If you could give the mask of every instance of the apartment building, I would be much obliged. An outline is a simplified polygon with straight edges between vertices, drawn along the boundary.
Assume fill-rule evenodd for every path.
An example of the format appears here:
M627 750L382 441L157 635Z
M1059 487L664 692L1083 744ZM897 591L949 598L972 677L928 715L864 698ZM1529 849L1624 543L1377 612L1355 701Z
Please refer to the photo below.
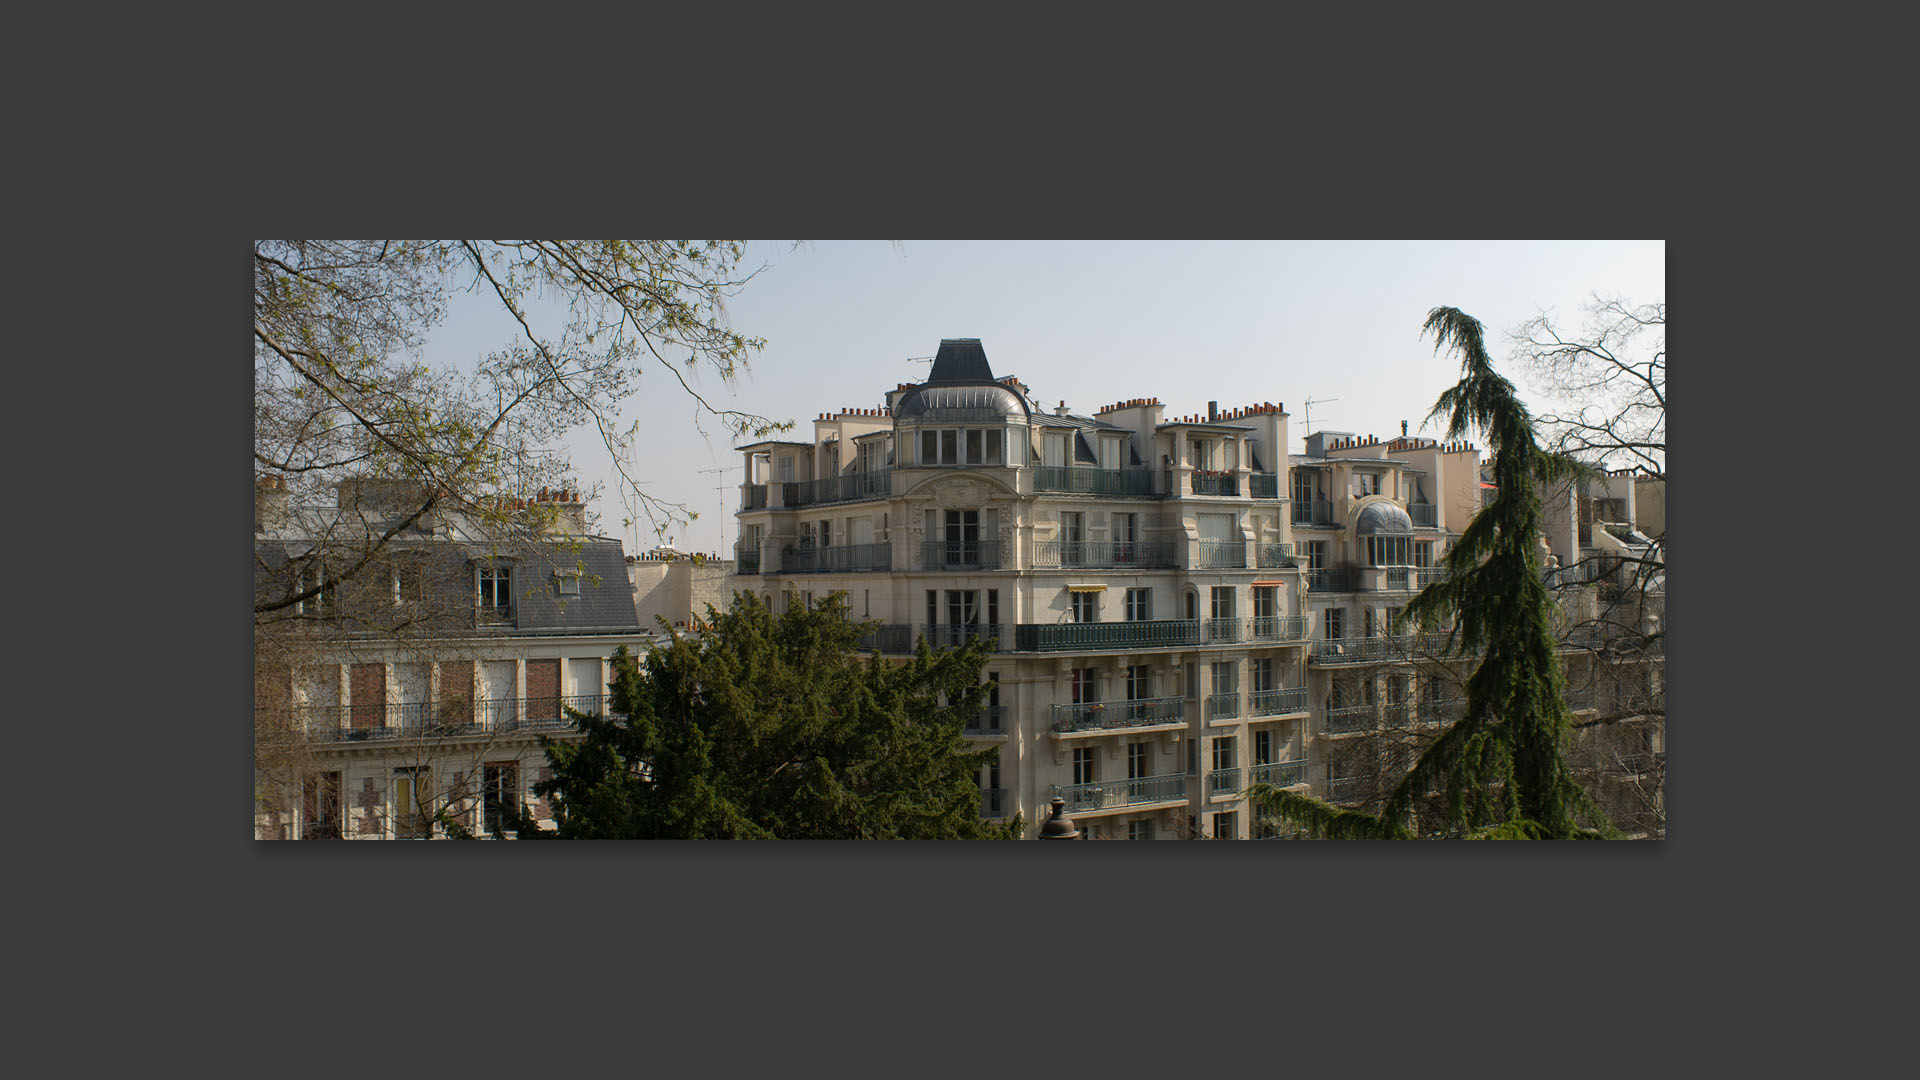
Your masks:
M420 506L423 493L410 485L341 484L335 506L294 507L276 480L267 479L256 493L256 596L269 601L322 588L312 596L263 616L256 624L256 838L430 838L458 829L484 834L516 808L529 808L537 820L550 820L549 807L530 790L547 773L539 736L564 740L576 734L565 710L601 711L609 675L606 659L623 643L638 652L648 644L636 617L635 591L620 541L586 534L583 506L575 493L543 492L512 507L506 526L437 510L402 528L350 577L330 581Z

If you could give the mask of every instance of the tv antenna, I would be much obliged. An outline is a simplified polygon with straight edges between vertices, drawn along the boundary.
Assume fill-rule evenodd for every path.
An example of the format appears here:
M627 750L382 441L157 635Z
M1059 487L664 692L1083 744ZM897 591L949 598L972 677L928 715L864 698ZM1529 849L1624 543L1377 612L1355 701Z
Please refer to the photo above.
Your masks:
M907 362L920 363L930 363L936 358L933 356L928 356L924 357L913 357L907 358Z
M715 553L720 559L726 559L726 516L724 512L726 484L718 482L713 489L717 492L718 518L720 529L720 547ZM703 474L721 474L741 468L738 464L697 471Z
M1341 399L1315 399L1309 398L1304 402L1305 408L1303 422L1306 434L1311 435L1311 405L1318 403L1325 403L1339 400Z

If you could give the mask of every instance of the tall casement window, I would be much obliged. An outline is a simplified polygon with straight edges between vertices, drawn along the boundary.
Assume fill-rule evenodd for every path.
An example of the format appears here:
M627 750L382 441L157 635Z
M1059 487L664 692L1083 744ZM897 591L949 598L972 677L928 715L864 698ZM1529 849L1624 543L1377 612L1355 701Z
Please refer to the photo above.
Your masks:
M1273 732L1264 729L1254 732L1253 743L1254 764L1259 765L1271 764L1273 760Z
M1229 661L1211 663L1211 694L1215 697L1232 697L1237 695L1236 676L1236 663Z
M1151 599L1152 588L1129 588L1125 595L1125 616L1128 621L1147 621L1152 619Z
M1127 552L1124 558L1128 561L1132 561L1130 550L1132 545L1138 541L1138 515L1134 513L1116 513L1111 516L1112 538L1117 547Z
M1202 469L1214 469L1214 455L1212 442L1207 440L1193 439L1190 443L1191 467Z
M1134 742L1127 745L1128 779L1144 779L1151 775L1151 745L1145 742Z
M1353 486L1357 496L1366 496L1379 494L1381 489L1381 475L1375 472L1356 471L1353 476Z
M1073 752L1073 784L1085 784L1095 782L1095 750L1091 747L1076 747Z
M1413 545L1413 566L1425 567L1433 565L1433 554L1434 542L1429 540L1416 540Z
M1098 621L1098 603L1099 593L1092 591L1075 591L1070 593L1071 608L1073 621L1077 623L1092 623Z
M1272 658L1257 658L1249 661L1251 688L1255 693L1277 689L1274 680L1274 662Z
M979 510L947 510L944 514L945 565L973 566L980 564L981 518Z
M1042 445L1043 465L1049 467L1065 467L1068 463L1068 435L1049 433L1044 436Z
M1095 702L1099 701L1098 672L1096 668L1078 668L1071 671L1071 686L1072 700L1074 704Z
M342 774L336 771L308 775L303 782L303 825L302 836L306 839L342 839L341 803Z
M1132 665L1127 668L1126 677L1126 695L1129 700L1144 700L1152 697L1152 670L1150 665Z
M506 566L483 566L478 569L477 603L482 617L505 620L511 614L511 570Z
M1128 840L1153 840L1153 824L1151 820L1133 820L1128 823Z
M393 774L393 798L395 837L401 839L426 838L431 836L432 827L431 798L431 772L426 766L396 767Z
M1368 539L1368 552L1369 566L1401 566L1414 565L1414 549L1411 537L1403 535L1370 535Z
M1344 617L1344 610L1339 608L1328 608L1323 613L1323 637L1328 640L1336 640L1343 637Z
M1310 569L1325 569L1328 565L1328 541L1304 541L1299 545Z
M1214 839L1237 839L1237 812L1224 812L1213 815Z
M1276 588L1272 586L1256 586L1252 587L1253 616L1257 619L1272 619L1277 615L1276 598Z
M1294 469L1291 474L1292 501L1296 507L1310 507L1314 496L1313 470L1304 469Z
M1235 768L1235 736L1226 736L1212 739L1212 769L1216 771Z
M919 445L919 463L923 465L997 465L1005 463L1005 432L1002 428L974 429L921 429Z
M1231 620L1234 615L1234 603L1235 589L1230 586L1216 586L1211 589L1211 618L1217 620Z
M493 762L482 766L482 795L483 827L488 835L504 830L511 817L517 814L521 806L518 765L514 762Z

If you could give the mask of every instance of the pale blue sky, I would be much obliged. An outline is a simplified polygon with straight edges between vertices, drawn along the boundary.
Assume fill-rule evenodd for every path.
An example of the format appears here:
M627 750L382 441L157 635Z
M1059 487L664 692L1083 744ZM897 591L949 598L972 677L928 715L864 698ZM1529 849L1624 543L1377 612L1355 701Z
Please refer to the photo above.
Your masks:
M1579 305L1595 292L1642 302L1665 299L1665 241L1446 241L1174 242L815 241L795 251L787 241L749 244L747 266L766 266L728 305L734 328L768 342L731 392L710 375L699 386L717 404L801 422L792 438L809 439L812 417L840 407L879 407L888 388L920 378L942 337L979 337L996 375L1018 375L1049 410L1062 400L1083 415L1119 399L1158 396L1171 416L1264 401L1284 402L1297 453L1311 396L1313 428L1391 436L1404 418L1417 434L1435 399L1458 377L1457 364L1438 357L1418 333L1429 308L1451 304L1484 322L1495 359L1506 359L1505 332L1547 307L1577 326ZM695 426L693 405L663 373L647 377L654 387L628 402L627 418L645 420L636 452L654 495L690 505L701 517L667 532L683 550L724 551L733 543L740 456L734 439L709 420L704 439ZM463 298L427 346L428 363L465 365L505 340L508 328ZM585 481L604 480L610 491L594 505L604 533L622 538L631 552L654 544L649 527L626 528L604 449L591 436L574 439L576 469ZM1502 364L1502 372L1529 390L1518 369ZM698 471L734 466L720 477Z

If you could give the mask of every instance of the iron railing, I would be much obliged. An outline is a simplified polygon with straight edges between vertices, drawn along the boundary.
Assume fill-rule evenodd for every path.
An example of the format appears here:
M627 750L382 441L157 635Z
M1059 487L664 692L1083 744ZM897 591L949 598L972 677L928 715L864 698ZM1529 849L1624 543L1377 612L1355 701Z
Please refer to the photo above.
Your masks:
M1160 493L1155 488L1153 469L1144 466L1120 469L1107 469L1065 466L1039 466L1034 469L1034 487L1036 492L1087 494L1109 496L1157 497Z
M1166 541L1035 541L1032 566L1039 567L1134 568L1171 569L1179 566L1174 543Z
M1200 644L1200 629L1198 620L1153 620L1094 623L1022 624L1015 626L1015 648L1020 651L1050 652L1113 649L1148 649Z
M1412 568L1403 566L1397 567L1387 567L1385 573L1385 580L1386 588L1390 590L1406 590L1411 587L1412 579Z
M1185 700L1179 696L1111 702L1088 702L1051 705L1051 729L1056 732L1069 732L1128 728L1185 721Z
M751 575L759 573L761 558L761 553L758 544L751 545L736 545L736 574Z
M909 624L872 624L863 628L857 642L857 648L863 651L877 650L884 653L895 654L912 653L915 649L914 627Z
M1433 504L1412 503L1407 505L1406 509L1414 526L1437 527L1437 506Z
M945 624L922 624L921 631L933 648L961 646L975 640L987 640L993 643L993 651L998 651L1003 637L1003 625L980 623L949 623Z
M1216 795L1234 793L1240 790L1241 769L1237 767L1211 770L1208 774L1208 795Z
M880 469L868 472L854 472L806 481L791 482L785 485L783 495L788 506L817 505L888 497L892 492L891 469Z
M1335 523L1331 502L1324 499L1315 498L1310 500L1295 499L1291 504L1291 519L1293 524L1304 525L1331 525Z
M1068 785L1051 785L1050 796L1064 799L1068 813L1165 801L1186 799L1186 777L1183 773L1158 776Z
M1226 644L1240 642L1243 637L1241 620L1231 617L1224 618L1211 618L1204 620L1206 642L1212 644Z
M1005 818L1011 809L1013 801L1011 789L1002 788L982 788L981 817L989 819Z
M1445 579L1448 575L1448 567L1444 566L1415 567L1415 586L1422 588Z
M1240 713L1240 694L1236 691L1223 693L1211 694L1206 697L1207 716L1209 720L1221 718L1239 717Z
M1346 732L1372 730L1378 726L1378 714L1376 705L1363 704L1326 709L1323 729L1328 732Z
M753 510L765 508L767 504L767 484L750 484L744 486L744 494L742 506L742 510Z
M1362 778L1332 778L1328 780L1328 802L1348 802L1360 800L1371 794L1371 779Z
M1413 708L1411 702L1388 702L1383 708L1383 718L1385 726L1389 728L1405 728L1413 725Z
M782 553L781 570L786 573L811 573L885 571L891 569L891 545L885 543L819 547L800 547Z
M1304 687L1252 691L1250 698L1250 716L1266 716L1305 711L1307 706L1307 691Z
M603 694L471 701L460 699L426 702L287 707L286 715L304 731L309 740L320 742L343 742L490 735L512 732L572 729L575 725L566 712L568 708L589 713L603 713L607 703Z
M1418 703L1418 717L1422 724L1440 724L1456 722L1463 715L1466 702L1465 698L1448 698L1450 699L1425 700Z
M1008 710L1006 706L989 706L982 709L978 716L963 727L963 734L974 736L1001 735L1005 733L1005 720Z
M1224 496L1238 496L1237 477L1233 472L1195 469L1191 474L1191 493L1195 495Z
M1262 473L1256 472L1249 475L1249 491L1252 498L1259 499L1277 499L1279 490L1278 475L1274 473Z
M1252 641L1290 641L1303 639L1307 636L1308 622L1306 616L1254 616L1248 620L1247 631Z
M934 540L922 542L922 570L991 570L1000 568L1000 546L998 541L959 541Z
M1247 566L1247 545L1245 541L1229 541L1197 540L1190 543L1191 569L1243 568Z
M1443 655L1448 652L1449 636L1446 632L1431 632L1421 634L1323 639L1313 641L1312 659L1315 663L1325 665L1413 659L1431 655Z
M1259 568L1272 568L1294 566L1296 558L1293 544L1289 542L1258 543L1256 561Z
M1352 567L1325 567L1308 569L1306 573L1308 587L1328 592L1352 592L1357 590L1358 576Z
M1306 759L1253 765L1251 778L1253 783L1266 783L1276 787L1285 787L1308 783L1307 769L1308 765Z

